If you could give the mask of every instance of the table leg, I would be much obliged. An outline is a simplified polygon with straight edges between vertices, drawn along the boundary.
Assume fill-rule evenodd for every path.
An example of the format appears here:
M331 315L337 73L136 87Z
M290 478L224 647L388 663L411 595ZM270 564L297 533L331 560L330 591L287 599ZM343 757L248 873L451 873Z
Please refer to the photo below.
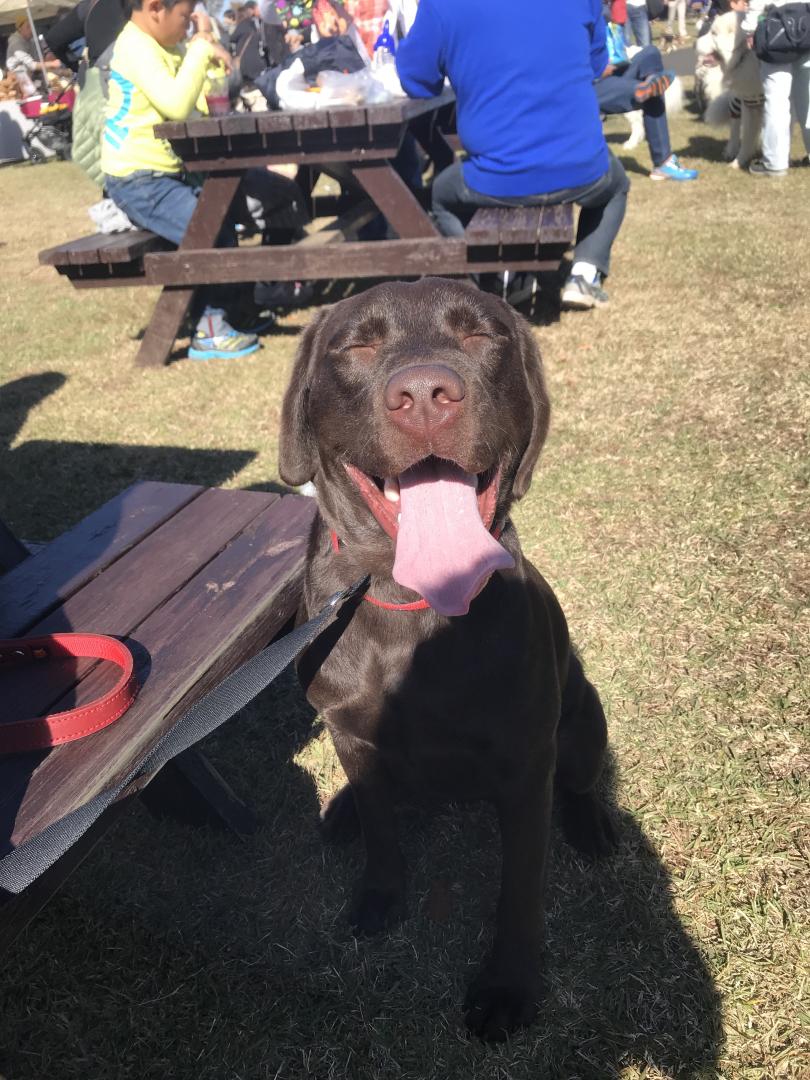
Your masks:
M447 139L447 134L455 132L454 114L455 110L455 102L435 112L421 115L410 122L409 129L433 163L434 177L455 161L455 154L452 146Z
M220 233L241 179L241 172L211 174L205 181L186 233L179 247L179 251L213 247ZM167 286L161 292L137 355L136 363L141 366L158 366L166 363L194 294L194 288Z
M366 163L352 163L352 173L357 182L369 195L401 239L435 238L441 235L429 216L411 191L388 161L373 161Z
M234 792L216 769L198 749L192 747L167 763L141 792L141 800L156 817L170 817L191 825L211 824L229 828L238 835L245 836L254 834L259 826L256 815Z

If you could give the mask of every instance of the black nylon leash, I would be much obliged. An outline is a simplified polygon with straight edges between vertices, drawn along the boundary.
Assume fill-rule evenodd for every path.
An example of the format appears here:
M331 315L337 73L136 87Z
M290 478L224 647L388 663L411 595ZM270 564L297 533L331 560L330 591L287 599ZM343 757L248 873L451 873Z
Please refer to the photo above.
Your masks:
M315 616L246 662L204 696L160 738L142 761L121 781L55 822L0 860L0 889L18 895L59 859L71 847L134 780L146 774L156 772L170 760L204 738L246 705L274 680L338 616L344 604L367 588L369 581L368 576L332 596Z

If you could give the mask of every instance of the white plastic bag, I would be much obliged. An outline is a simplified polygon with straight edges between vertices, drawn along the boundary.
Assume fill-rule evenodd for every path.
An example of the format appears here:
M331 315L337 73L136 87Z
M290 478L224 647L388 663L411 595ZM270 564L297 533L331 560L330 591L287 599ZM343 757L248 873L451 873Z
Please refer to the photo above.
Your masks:
M275 89L282 109L317 109L320 94L311 92L305 78L303 63L297 60L278 75Z
M323 71L317 77L317 84L320 89L318 108L330 107L344 105L378 104L390 101L393 96L381 81L367 68L354 73L346 73L334 71Z

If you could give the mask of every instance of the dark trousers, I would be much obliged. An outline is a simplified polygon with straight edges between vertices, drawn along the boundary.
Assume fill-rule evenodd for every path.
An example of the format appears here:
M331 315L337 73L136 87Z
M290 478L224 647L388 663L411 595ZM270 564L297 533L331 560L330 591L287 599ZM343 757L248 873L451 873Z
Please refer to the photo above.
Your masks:
M541 206L575 203L581 207L573 259L593 264L605 277L609 271L611 248L621 226L625 214L629 181L622 165L613 154L609 152L609 166L607 172L590 184L547 193L517 197L492 197L469 188L464 179L462 162L458 161L439 174L432 186L432 210L439 229L446 236L463 237L465 227L478 207L496 207Z
M671 155L671 148L664 96L650 97L642 106L634 99L634 92L638 83L650 75L661 73L665 69L661 55L656 47L651 45L644 48L623 67L620 73L601 78L595 84L600 110L606 114L624 113L638 109L642 109L645 134L654 167L661 165Z

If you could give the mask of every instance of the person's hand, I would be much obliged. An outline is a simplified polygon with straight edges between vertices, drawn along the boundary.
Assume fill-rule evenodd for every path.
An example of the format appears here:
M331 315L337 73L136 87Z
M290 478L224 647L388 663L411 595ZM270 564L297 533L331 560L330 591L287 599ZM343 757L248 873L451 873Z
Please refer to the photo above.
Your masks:
M224 68L226 73L230 74L233 68L233 59L230 53L219 43L214 43L212 50L212 59L220 63Z
M600 77L601 78L605 78L613 75L616 69L616 65L612 64L607 64Z
M213 28L211 19L206 12L194 10L190 17L190 21L194 26L196 33L209 35L213 33Z
M749 50L753 50L754 46L754 35L749 33L746 37L746 43Z

